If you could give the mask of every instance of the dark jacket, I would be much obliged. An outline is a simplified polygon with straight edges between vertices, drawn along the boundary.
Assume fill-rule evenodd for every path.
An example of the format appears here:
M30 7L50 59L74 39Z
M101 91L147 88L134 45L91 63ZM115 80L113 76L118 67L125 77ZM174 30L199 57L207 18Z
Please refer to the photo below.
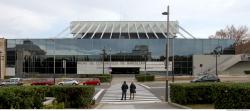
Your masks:
M126 92L128 88L128 85L127 84L123 84L121 88L123 92Z
M130 87L130 93L136 93L136 89L135 91L136 87L135 84L131 84Z

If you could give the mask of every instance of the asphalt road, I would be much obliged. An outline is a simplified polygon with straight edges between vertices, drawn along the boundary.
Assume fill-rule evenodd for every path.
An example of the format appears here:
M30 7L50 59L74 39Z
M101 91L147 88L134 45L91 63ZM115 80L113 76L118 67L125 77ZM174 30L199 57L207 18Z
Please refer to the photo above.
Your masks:
M153 82L149 83L142 83L142 84L147 86L151 88L149 89L147 89L157 97L163 101L164 101L165 97L165 89L166 85L165 84L167 83L163 82Z

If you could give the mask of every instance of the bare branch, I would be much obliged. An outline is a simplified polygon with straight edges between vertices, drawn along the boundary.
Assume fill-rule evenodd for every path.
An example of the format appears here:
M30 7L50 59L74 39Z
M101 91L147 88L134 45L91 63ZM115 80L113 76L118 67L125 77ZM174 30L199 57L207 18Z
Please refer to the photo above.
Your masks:
M209 36L209 38L214 39L233 39L235 40L235 44L237 45L242 44L245 39L249 37L249 34L247 34L248 30L248 27L246 26L241 26L237 28L233 25L229 26L228 26L224 29L222 29L216 32L215 35L211 36Z

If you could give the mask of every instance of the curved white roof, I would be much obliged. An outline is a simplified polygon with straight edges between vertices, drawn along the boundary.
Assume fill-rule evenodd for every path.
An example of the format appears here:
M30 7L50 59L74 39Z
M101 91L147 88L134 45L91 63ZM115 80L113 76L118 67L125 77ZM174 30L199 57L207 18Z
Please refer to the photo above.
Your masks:
M138 39L143 38L142 36L141 38L141 34L145 36L144 38L153 39L159 39L158 35L161 34L166 38L167 32L167 22L165 21L72 21L70 25L70 31L72 35L73 33L74 38L83 39L90 39L97 38L102 39L104 35L105 34L109 34L111 40L115 37L111 35L116 33L116 38L120 38L124 35L126 35L128 39L132 38L130 34L137 34ZM169 30L171 36L175 36L179 31L179 26L177 21L170 21L170 26ZM155 35L152 38L151 35ZM106 35L105 35L106 38L108 36Z

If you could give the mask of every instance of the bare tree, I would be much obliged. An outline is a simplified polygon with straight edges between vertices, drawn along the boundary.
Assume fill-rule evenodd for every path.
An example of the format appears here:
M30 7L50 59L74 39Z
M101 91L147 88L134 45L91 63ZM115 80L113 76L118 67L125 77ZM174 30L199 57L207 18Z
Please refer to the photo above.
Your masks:
M247 35L248 31L248 27L246 26L241 26L237 28L236 29L234 25L230 25L232 26L228 26L224 29L222 29L216 32L215 35L212 35L208 38L215 39L233 39L235 40L235 44L236 46L242 44L244 44L247 39L248 39L249 35L248 33Z
M235 48L235 53L238 54L247 54L245 53L250 54L250 41L247 41L241 44L238 44Z

